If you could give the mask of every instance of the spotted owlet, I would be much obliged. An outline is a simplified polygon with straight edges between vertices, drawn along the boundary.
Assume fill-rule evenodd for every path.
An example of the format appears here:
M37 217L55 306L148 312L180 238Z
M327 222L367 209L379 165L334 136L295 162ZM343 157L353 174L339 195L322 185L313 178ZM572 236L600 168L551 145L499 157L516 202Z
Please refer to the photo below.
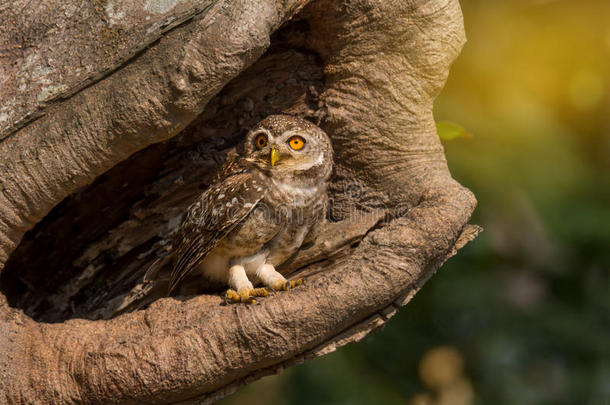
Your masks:
M328 136L317 126L300 118L284 115L272 115L259 122L247 135L239 155L224 164L213 183L188 209L172 245L174 265L170 282L170 293L190 272L201 271L206 278L230 287L225 296L231 301L253 303L256 296L266 296L268 289L253 287L260 283L275 290L287 290L300 284L302 280L289 282L275 269L296 252L318 223L324 220L327 200L326 190L333 163L333 150Z

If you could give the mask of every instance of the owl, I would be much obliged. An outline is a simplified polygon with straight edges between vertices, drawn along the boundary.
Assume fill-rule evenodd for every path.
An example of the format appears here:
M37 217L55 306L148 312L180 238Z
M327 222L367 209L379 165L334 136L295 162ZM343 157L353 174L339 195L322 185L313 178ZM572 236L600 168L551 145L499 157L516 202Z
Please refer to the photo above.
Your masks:
M296 253L305 240L312 237L316 227L326 218L327 184L333 165L333 151L329 137L317 126L301 118L285 115L273 115L264 119L249 131L235 158L230 159L222 166L213 183L187 210L172 244L173 267L169 287L170 293L191 272L200 272L207 279L229 287L225 297L232 302L255 303L257 297L266 296L270 290L287 290L301 284L303 280L289 281L275 269ZM255 288L259 283L266 287Z

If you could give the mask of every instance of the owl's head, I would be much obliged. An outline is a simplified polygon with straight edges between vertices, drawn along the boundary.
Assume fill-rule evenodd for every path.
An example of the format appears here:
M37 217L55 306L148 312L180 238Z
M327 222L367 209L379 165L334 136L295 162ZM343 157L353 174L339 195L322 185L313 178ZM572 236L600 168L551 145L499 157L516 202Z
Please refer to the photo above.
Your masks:
M247 135L244 147L245 157L274 178L287 178L304 181L308 183L326 181L331 174L333 162L333 152L330 140L324 131L312 123L298 117L283 115L272 115L259 122Z

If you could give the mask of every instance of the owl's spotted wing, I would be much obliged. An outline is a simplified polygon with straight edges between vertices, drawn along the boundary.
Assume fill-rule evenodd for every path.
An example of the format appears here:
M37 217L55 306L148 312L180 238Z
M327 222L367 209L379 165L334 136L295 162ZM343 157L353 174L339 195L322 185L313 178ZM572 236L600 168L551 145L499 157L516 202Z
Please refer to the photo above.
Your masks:
M190 206L174 240L173 247L176 259L171 277L169 291L170 292L202 261L235 226L242 222L260 201L263 197L266 189L261 179L249 173L242 173L238 170L231 170L234 174L211 186L201 195L200 199Z

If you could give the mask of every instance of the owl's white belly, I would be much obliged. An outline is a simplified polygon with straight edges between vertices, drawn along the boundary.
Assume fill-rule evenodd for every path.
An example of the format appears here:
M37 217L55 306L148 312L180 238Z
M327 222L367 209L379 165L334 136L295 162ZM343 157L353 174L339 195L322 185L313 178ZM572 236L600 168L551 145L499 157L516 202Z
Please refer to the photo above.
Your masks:
M247 256L236 256L240 252L232 252L222 249L215 249L199 264L199 268L206 277L214 281L226 283L229 269L232 265L239 264L243 266L247 273L251 274L255 274L265 262L268 254L268 250L262 249L253 255Z

